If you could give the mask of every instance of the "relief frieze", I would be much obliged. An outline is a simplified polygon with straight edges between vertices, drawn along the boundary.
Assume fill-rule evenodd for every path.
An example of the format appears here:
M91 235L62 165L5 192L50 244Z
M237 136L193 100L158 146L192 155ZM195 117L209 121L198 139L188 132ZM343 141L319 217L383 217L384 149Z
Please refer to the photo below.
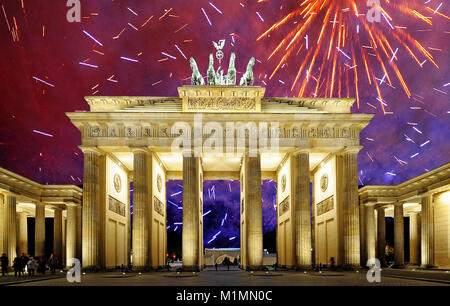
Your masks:
M334 209L334 196L330 196L330 197L316 204L316 215L319 216Z
M269 126L267 130L268 139L272 138L289 139L358 139L359 135L359 131L354 129L334 127L336 128L325 127L327 128L309 127L301 128L301 127L289 125L277 127ZM88 137L96 138L101 137L121 137L132 138L136 137L151 138L175 138L181 135L181 133L172 133L172 125L164 124L162 125L125 127L115 126L110 126L104 130L99 126L90 127L88 131ZM233 130L223 124L223 137L240 137L244 136L248 138L250 133L248 129L239 129L240 125L236 124ZM191 135L195 135L192 127L191 129ZM210 136L206 133L203 133L204 136ZM196 133L201 134L201 129Z
M110 211L111 211L124 217L126 217L126 206L125 204L110 196L109 197L109 204L108 206Z
M285 214L285 213L289 211L290 204L290 200L288 195L279 205L279 215L280 217Z
M159 215L164 216L164 205L155 195L154 197L153 206L155 213L156 211Z
M187 110L192 111L199 111L203 110L214 111L256 111L256 100L252 99L240 97L205 97L199 98L189 97L187 100Z

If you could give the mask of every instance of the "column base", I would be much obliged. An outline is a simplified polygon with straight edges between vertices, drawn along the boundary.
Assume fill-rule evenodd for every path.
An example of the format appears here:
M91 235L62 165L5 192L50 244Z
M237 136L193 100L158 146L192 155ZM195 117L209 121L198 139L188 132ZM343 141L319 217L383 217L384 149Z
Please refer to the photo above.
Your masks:
M96 272L94 273L100 272L106 269L100 266L86 266L88 267L83 267L82 270L84 272Z
M354 265L346 264L348 265L344 265L343 264L342 269L346 271L350 271L361 270L362 269L361 265Z
M423 269L432 269L437 267L431 264L426 264L424 265L420 265L420 267L418 268Z
M140 272L147 272L151 270L151 267L147 266L133 266L132 269L133 271Z
M393 268L400 269L404 269L405 267L405 265L403 264L395 264L394 263Z
M389 266L386 262L380 262L380 264L381 268L385 268Z
M201 271L201 267L199 266L182 266L182 271L185 272L199 272Z
M248 266L244 269L247 271L264 271L265 269L265 267L261 265L257 265L259 266Z
M309 271L313 269L312 265L302 265L294 267L296 271Z

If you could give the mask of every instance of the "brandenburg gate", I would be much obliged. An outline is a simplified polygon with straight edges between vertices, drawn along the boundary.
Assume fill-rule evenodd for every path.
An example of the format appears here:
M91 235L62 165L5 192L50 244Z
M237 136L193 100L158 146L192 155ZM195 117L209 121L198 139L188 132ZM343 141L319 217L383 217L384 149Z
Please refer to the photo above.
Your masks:
M233 179L241 181L241 267L249 269L261 269L263 264L261 181L268 178L277 181L277 253L279 266L306 268L311 266L313 253L317 262L328 262L332 256L338 266L350 268L360 266L360 245L357 158L360 132L370 121L373 115L349 113L354 99L314 98L264 98L265 89L257 86L191 85L178 88L179 97L86 97L90 107L90 112L74 112L66 114L81 133L81 148L84 153L84 186L82 224L82 264L85 269L100 267L115 267L132 262L134 268L142 270L164 266L166 250L166 197L165 182L171 179L183 179L183 211L182 260L184 270L197 270L203 268L203 180ZM130 181L133 185L132 227L130 212Z
M179 97L86 97L91 112L75 112L66 114L81 133L81 149L84 153L84 174L82 224L82 264L84 269L105 268L131 264L135 270L144 270L165 266L167 244L166 225L166 180L183 179L183 206L182 261L184 270L199 270L204 266L203 229L203 180L240 180L241 189L240 226L240 266L245 269L263 269L263 236L261 186L263 178L277 181L277 265L292 268L310 268L314 254L316 262L327 263L332 256L339 267L352 268L360 266L360 235L357 160L360 133L369 123L373 115L349 113L355 99L315 98L264 98L265 88L254 86L253 68L256 58L251 58L237 87L236 82L235 54L231 53L228 72L225 76L221 66L215 71L213 54L210 54L207 75L207 85L194 59L189 59L192 72L191 85L178 88ZM214 44L217 50L216 57L221 63L225 39ZM133 182L132 218L130 214L130 182Z

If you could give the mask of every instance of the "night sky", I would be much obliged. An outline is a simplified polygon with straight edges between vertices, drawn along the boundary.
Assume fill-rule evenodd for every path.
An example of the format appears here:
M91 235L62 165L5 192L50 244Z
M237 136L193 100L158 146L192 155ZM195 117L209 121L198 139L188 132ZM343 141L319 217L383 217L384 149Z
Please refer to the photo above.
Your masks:
M240 182L236 180L222 180L218 181L204 181L203 190L203 200L204 214L203 218L204 230L204 246L207 248L221 247L236 248L240 248ZM181 236L182 230L182 180L172 180L167 183L167 230L175 232ZM276 182L269 180L262 181L262 202L263 234L273 231L276 227Z
M301 50L301 40L293 44L300 51L290 54L270 79L284 53L279 52L267 60L281 40L305 20L297 16L260 41L256 39L275 23L299 8L301 1L246 0L180 1L81 0L81 23L69 23L66 19L66 0L0 0L0 95L1 99L0 126L0 166L44 184L82 184L83 157L79 148L81 135L65 116L65 112L89 109L83 97L90 95L122 95L177 96L177 87L190 82L189 56L194 56L201 71L206 71L209 53L216 52L211 42L226 38L224 51L226 66L231 51L236 52L238 80L250 57L255 56L255 85L267 87L266 96L298 96L300 84L291 87L306 53ZM351 17L344 0L331 2L347 20L349 38L341 49L329 48L338 59L339 73L335 75L339 83L349 68L359 69L359 110L355 102L352 112L376 114L372 122L361 134L362 149L359 155L360 184L397 184L448 162L450 149L448 138L450 129L448 101L449 77L449 5L439 0L432 0L424 4L424 0L380 1L391 18L389 25L385 20L370 25L375 33L383 33L389 38L393 50L398 50L393 57L411 93L409 98L391 67L388 58L384 60L392 82L388 84L379 63L368 54L371 72L376 78L369 85L360 57L371 44L370 38L364 31L364 17ZM231 198L225 201L228 182L212 182L208 187L215 186L216 202L234 201L238 192L234 185ZM316 67L308 75L310 83L319 76L319 68L323 65L325 71L330 71L331 63L319 53ZM355 97L354 81L342 80L342 88L336 95ZM412 38L408 43L420 64L413 58L402 43L391 38L396 32ZM411 46L415 39L431 54L436 65ZM304 33L310 36L309 48L313 48L320 29L315 25ZM379 83L385 112L377 98L375 82ZM236 208L229 207L219 212L230 212L228 218L236 214ZM366 11L365 1L356 1L360 12ZM211 236L221 229L216 224L212 224ZM359 58L354 68L346 58ZM420 13L429 23L411 13L413 9ZM213 202L205 202L205 212L214 206ZM317 96L327 96L327 90L318 90ZM304 96L313 97L314 91L306 90ZM326 30L324 42L331 41ZM355 56L350 51L350 47L357 49ZM220 234L218 240L231 237ZM214 223L224 217L219 214ZM265 201L270 202L270 194Z

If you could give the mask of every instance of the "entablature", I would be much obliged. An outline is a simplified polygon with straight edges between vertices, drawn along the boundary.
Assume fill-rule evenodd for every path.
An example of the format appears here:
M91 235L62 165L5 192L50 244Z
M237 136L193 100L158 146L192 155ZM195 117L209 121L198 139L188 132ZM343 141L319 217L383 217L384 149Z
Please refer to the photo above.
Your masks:
M359 189L360 202L364 205L367 203L375 201L377 203L388 203L399 202L416 201L420 202L421 198L425 196L441 192L446 190L450 190L450 162L442 166L437 168L397 185L384 186L380 185L371 185L365 186Z
M19 175L3 168L0 168L0 192L9 193L17 197L19 201L36 202L59 204L74 203L81 206L82 193L82 189L77 186L71 185L42 185Z
M83 145L107 145L113 141L118 141L118 145L128 145L134 141L150 146L176 138L180 136L180 124L190 129L191 135L199 134L199 129L203 129L203 138L222 137L248 138L250 134L250 128L256 128L265 133L268 140L278 138L281 145L285 144L291 146L295 143L307 145L313 145L318 142L332 146L350 146L359 145L359 133L370 121L373 115L355 114L285 114L281 116L277 114L235 114L229 115L217 114L169 113L165 114L143 113L136 114L124 113L67 113L74 124L81 132Z

